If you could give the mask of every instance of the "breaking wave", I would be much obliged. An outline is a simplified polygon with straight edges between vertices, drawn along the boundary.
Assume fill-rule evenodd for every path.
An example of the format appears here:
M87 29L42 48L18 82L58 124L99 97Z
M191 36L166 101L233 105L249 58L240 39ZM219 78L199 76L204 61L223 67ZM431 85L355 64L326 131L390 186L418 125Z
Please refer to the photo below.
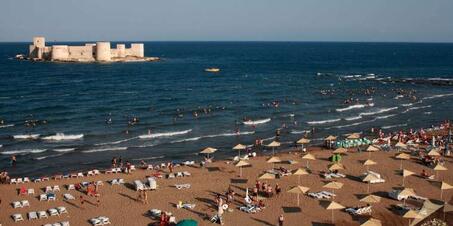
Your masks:
M6 155L10 155L19 154L23 155L28 154L32 154L41 153L46 151L46 149L25 149L21 150L13 150L9 151L1 152L1 154Z
M55 135L53 135L41 138L44 140L60 141L67 140L76 140L81 139L85 136L82 134L66 135L63 133L58 133Z
M51 151L60 152L71 152L75 150L75 148L61 148L59 149L54 149Z
M425 97L421 99L427 100L425 99L432 99L444 97L451 96L453 96L453 93L448 93L450 94L441 94Z
M390 108L385 108L377 110L378 111L363 112L358 115L362 116L367 116L372 115L379 114L390 111L398 109L398 107L392 107Z
M253 131L245 131L247 132L231 133L227 133L208 135L202 136L189 138L178 140L176 140L169 143L178 143L191 141L195 141L206 138L224 137L233 136L248 135L256 133Z
M35 139L39 138L40 134L25 134L23 135L14 135L13 138L16 139Z
M108 147L110 148L106 148L94 149L82 151L82 153L93 153L98 152L113 151L117 151L126 150L129 148L127 147Z
M192 129L188 129L188 130L172 132L158 133L152 134L148 134L137 136L141 139L148 139L162 137L168 137L180 135L186 134L192 131Z
M392 125L384 126L380 127L383 129L388 129L398 127L408 126L407 125L406 123L402 124L398 124Z
M5 125L0 125L0 129L1 128L13 127L15 125L13 124L7 124Z
M96 144L93 145L97 146L102 146L107 145L118 144L129 141L135 139L139 138L137 137L134 137L126 139L115 141L102 143Z
M355 109L366 108L364 107L370 106L374 106L374 103L369 103L371 104L358 104L349 106L345 108L340 108L336 109L337 112L341 112L350 110Z
M252 121L254 120L244 121L243 124L246 125L253 125L264 124L269 122L272 120L269 118L265 118L267 119L258 120Z
M323 124L337 122L341 120L341 118L337 118L339 119L333 119L318 121L312 121L306 122L311 125Z

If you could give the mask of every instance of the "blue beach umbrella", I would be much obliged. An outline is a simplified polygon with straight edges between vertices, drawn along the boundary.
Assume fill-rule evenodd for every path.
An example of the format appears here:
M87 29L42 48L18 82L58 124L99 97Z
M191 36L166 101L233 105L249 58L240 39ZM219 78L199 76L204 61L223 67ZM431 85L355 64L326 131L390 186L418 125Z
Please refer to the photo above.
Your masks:
M176 226L198 226L198 225L197 221L196 221L192 219L186 219L179 221Z

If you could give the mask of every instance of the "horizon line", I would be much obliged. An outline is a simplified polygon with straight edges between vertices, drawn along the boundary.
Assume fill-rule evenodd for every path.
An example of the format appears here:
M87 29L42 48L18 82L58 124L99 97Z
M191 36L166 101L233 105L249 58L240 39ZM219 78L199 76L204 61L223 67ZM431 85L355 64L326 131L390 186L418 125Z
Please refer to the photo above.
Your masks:
M47 41L46 39L46 43L62 43L66 42L79 43L83 43L103 41L114 42L114 43L121 42L182 42L213 42L211 43L220 42L253 42L260 43L258 42L265 43L398 43L419 44L453 44L453 41L362 41L349 41L345 40L341 41L329 40L316 41L312 40L311 41L295 40L151 40L153 41L147 40L95 40L97 41L91 40L57 40ZM0 41L0 43L31 43L34 41L30 40L31 41Z

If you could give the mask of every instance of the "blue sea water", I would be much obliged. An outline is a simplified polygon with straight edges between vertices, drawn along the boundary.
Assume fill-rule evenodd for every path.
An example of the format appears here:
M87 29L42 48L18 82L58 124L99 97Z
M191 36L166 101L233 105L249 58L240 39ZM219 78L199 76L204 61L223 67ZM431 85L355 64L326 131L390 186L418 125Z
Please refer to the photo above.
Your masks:
M76 170L107 167L114 156L137 162L141 159L152 161L180 160L198 158L195 154L205 147L212 146L219 149L218 155L229 156L235 154L230 148L238 143L251 144L258 138L271 142L277 128L281 128L281 139L285 145L289 145L315 126L315 133L309 135L316 143L329 134L340 135L351 132L367 131L372 127L380 127L387 131L428 126L453 117L453 86L430 85L429 79L453 79L453 44L399 43L327 43L305 42L145 42L145 55L162 57L160 62L98 64L35 62L12 60L16 53L26 53L29 43L0 43L0 118L5 121L0 127L0 169L8 170L12 175L37 175L68 172ZM67 136L84 134L82 139L56 141L51 137L57 133L63 133ZM395 89L415 90L416 99L399 96ZM31 129L23 124L26 119L47 120L47 124L40 123ZM14 139L13 135L39 134L40 138L33 140ZM425 79L427 83L391 82L399 78ZM14 168L10 167L9 157L15 154L19 164ZM203 70L209 67L221 67L221 73L208 73ZM242 123L244 118L263 123L253 126ZM359 103L343 104L344 100L351 97L358 99ZM140 119L138 124L129 127L128 122L133 117ZM375 92L370 95L363 94L366 88L374 88ZM138 136L147 134L151 129L151 138L143 139ZM113 119L111 125L104 122L109 118ZM278 107L273 107L272 102L278 102ZM320 94L323 89L327 95ZM199 117L192 116L195 111Z

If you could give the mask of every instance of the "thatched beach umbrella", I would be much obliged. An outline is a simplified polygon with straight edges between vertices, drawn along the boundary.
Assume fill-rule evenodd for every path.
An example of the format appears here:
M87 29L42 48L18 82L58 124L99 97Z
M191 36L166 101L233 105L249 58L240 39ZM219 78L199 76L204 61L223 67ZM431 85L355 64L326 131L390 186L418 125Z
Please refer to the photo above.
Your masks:
M371 156L371 152L375 152L380 150L380 148L373 145L371 145L365 150L369 153L369 157L368 158L372 157Z
M361 180L368 183L367 193L370 193L370 187L371 181L376 180L378 180L378 178L372 174L368 173L367 176L366 176Z
M349 135L345 138L350 139L359 139L361 135L359 134L361 133L353 133Z
M403 168L403 160L408 160L410 159L410 155L409 155L405 153L401 153L397 155L396 154L395 158L400 159L400 170L404 169Z
M340 170L344 170L344 166L338 163L333 163L335 164L331 164L328 169L331 171Z
M402 176L403 176L402 185L403 187L405 184L405 178L409 176L414 175L415 173L411 171L403 169Z
M415 191L411 188L404 188L399 194L399 195L409 197L407 196L412 196L416 195ZM405 206L406 200L405 198L403 202L404 204Z
M209 157L209 155L214 153L218 150L216 148L208 147L204 149L199 153L202 154L206 154L207 156L208 159Z
M334 210L340 209L344 209L345 207L340 204L333 201L331 201L329 205L325 208L328 210L332 210L332 223L334 223Z
M261 180L275 179L276 178L275 174L267 173L262 174L261 177L260 175L258 179Z
M365 165L368 172L369 169L369 166L378 164L374 161L370 159L369 159L367 160L363 163L364 167Z
M409 224L410 226L411 219L419 219L423 217L420 214L413 210L410 210L406 212L403 216L403 218L408 218L409 220Z
M327 148L332 148L333 141L334 142L337 138L338 137L331 135L330 135L323 140L325 141L327 145L325 145L329 147Z
M301 145L302 147L302 152L304 148L304 145L308 144L309 142L310 144L310 140L305 138L300 138L302 139L299 139L296 143Z
M438 172L440 171L444 171L448 170L445 166L438 164L432 169L435 171L436 175L436 181L438 178Z
M272 157L267 160L267 163L272 163L272 169L274 169L274 165L275 163L279 163L282 162L280 158L275 156Z
M242 177L242 169L244 166L248 166L251 164L243 160L240 160L239 162L235 164L235 166L240 168L240 175L238 176Z
M238 154L240 160L240 156L241 150L245 150L247 148L246 146L241 144L238 144L231 149L238 151Z
M394 146L398 149L397 150L403 149L407 149L407 145L401 142L399 142Z
M369 195L365 197L359 200L359 201L367 203L379 203L381 201L381 197L374 195Z
M334 192L334 190L338 190L342 188L343 187L343 183L339 182L331 181L333 182L330 182L324 185L323 188L331 189L332 191L333 194Z
M300 176L302 175L306 175L310 174L305 170L306 169L300 168L296 170L295 170L293 174L291 175L297 175L298 177L298 185L300 185Z
M446 203L444 205L443 212L442 210L443 214L443 219L445 222L445 216L447 212L453 212L453 205Z
M348 150L344 148L341 147L336 149L331 153L336 154L344 154L348 152Z
M453 186L445 182L441 182L441 188L440 186L441 192L441 194L440 197L442 201L443 190L446 190L453 189Z
M272 155L276 154L275 153L275 148L280 146L281 145L280 142L274 141L271 142L271 143L266 146L271 147L272 147L272 151L273 151Z
M301 158L303 159L306 159L307 160L306 163L306 168L309 169L309 164L308 160L316 160L315 156L309 153L305 155Z
M439 153L440 150L436 148L432 148L434 149L430 149L432 150L428 152L428 156L436 156L437 157L442 155Z
M291 193L297 194L297 206L300 206L300 194L302 194L306 193L309 189L308 187L299 186L295 186L286 192Z
M380 220L372 218L371 218L365 222L359 226L382 226L382 224Z

